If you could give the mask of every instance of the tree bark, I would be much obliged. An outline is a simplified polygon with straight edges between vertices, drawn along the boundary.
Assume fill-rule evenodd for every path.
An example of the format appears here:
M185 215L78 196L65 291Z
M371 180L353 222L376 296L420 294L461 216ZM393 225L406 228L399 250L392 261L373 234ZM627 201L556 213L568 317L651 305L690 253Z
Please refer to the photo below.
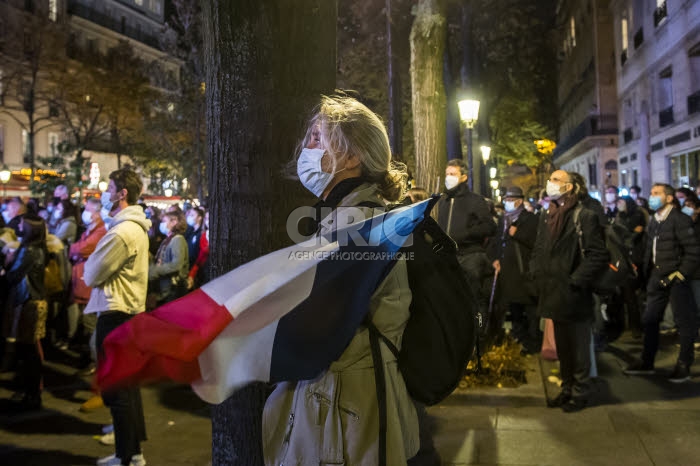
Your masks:
M420 0L417 8L416 15L410 37L411 49L411 69L413 116L416 169L415 177L416 185L432 191L435 187L446 157L446 100L443 79L443 59L445 47L446 29L445 7L443 0Z
M206 67L206 115L209 157L207 166L210 200L211 273L216 277L243 263L290 243L285 230L286 216L302 202L300 184L282 179L282 166L291 159L313 106L318 103L320 94L332 92L335 86L336 58L335 32L337 11L335 2L326 0L298 0L294 2L267 0L220 0L203 3L203 30ZM236 393L222 404L213 407L212 430L212 465L262 465L261 416L267 388L261 384L253 384Z

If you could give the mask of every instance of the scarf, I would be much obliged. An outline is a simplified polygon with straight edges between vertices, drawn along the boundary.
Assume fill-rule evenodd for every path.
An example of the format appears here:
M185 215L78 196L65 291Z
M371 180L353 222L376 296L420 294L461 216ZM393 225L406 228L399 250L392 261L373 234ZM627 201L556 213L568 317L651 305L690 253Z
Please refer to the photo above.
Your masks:
M520 206L511 212L504 212L504 223L506 227L507 228L515 223L516 222L519 216L524 209L524 206L521 204Z
M549 209L546 214L547 216L547 221L552 240L557 240L563 229L566 216L567 213L577 205L576 199L572 192L570 191L557 200L551 200Z

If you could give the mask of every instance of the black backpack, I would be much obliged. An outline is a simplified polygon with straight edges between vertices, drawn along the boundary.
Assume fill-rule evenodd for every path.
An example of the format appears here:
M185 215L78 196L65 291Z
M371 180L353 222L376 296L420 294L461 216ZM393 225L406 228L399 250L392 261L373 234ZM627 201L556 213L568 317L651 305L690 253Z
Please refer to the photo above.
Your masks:
M636 277L636 272L631 259L631 250L625 243L626 230L622 226L614 224L607 224L603 226L605 245L610 257L608 265L604 271L597 276L592 285L593 291L597 294L605 296L615 293L616 289L632 278ZM579 219L582 207L577 205L572 216L578 237L579 246L581 255L585 258L585 251L583 247L583 234Z
M394 354L410 395L415 400L428 405L434 405L448 396L456 387L464 374L467 364L473 353L475 340L475 311L478 307L456 257L457 245L428 214L439 198L434 196L426 210L425 219L414 229L412 245L400 249L406 257L409 284L412 294L409 318L404 332L400 351L368 320L366 324L372 333L385 343Z

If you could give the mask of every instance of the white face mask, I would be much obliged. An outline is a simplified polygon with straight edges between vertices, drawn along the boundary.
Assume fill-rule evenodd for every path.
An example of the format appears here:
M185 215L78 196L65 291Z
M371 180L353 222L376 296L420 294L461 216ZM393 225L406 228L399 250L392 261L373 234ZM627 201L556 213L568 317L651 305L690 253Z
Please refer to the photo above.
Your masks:
M614 193L605 193L605 199L608 204L611 204L615 202L617 198L617 195Z
M638 194L636 193L630 193L629 195L632 199L636 201L638 198Z
M304 148L301 153L297 162L297 174L303 186L317 197L321 197L323 193L331 182L336 174L344 170L344 168L333 173L327 173L322 170L321 161L325 151L322 149L314 149Z
M101 196L101 205L102 203L103 210L107 210L109 212L111 211L113 206L113 202L111 202L111 194L108 192L103 192Z
M92 222L92 213L86 210L84 210L81 217L82 220L85 225L90 225Z
M196 221L194 217L189 216L189 217L186 218L186 222L190 227L194 227L196 223Z
M168 235L170 232L169 228L167 227L167 223L165 222L161 222L159 228L159 230L163 235L168 236Z
M445 186L447 190L450 190L456 187L459 183L459 177L452 175L447 175L445 178Z
M516 210L515 203L515 201L505 201L504 204L504 208L506 212L512 212Z
M547 180L546 191L547 194L550 199L554 199L555 200L561 197L564 193L561 192L561 186L560 184L552 183L551 181Z

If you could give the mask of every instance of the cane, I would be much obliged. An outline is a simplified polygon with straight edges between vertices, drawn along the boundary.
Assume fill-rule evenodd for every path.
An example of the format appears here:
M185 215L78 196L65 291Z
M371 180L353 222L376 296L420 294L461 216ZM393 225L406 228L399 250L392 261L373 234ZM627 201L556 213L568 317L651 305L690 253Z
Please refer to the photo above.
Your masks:
M481 365L481 355L479 342L480 334L480 329L484 327L488 333L488 328L489 316L491 315L493 308L499 270L495 270L490 297L489 304L486 316L482 319L481 312L479 311L477 316L479 323L479 327L477 330L476 346L477 360L477 373L481 373L482 368Z

